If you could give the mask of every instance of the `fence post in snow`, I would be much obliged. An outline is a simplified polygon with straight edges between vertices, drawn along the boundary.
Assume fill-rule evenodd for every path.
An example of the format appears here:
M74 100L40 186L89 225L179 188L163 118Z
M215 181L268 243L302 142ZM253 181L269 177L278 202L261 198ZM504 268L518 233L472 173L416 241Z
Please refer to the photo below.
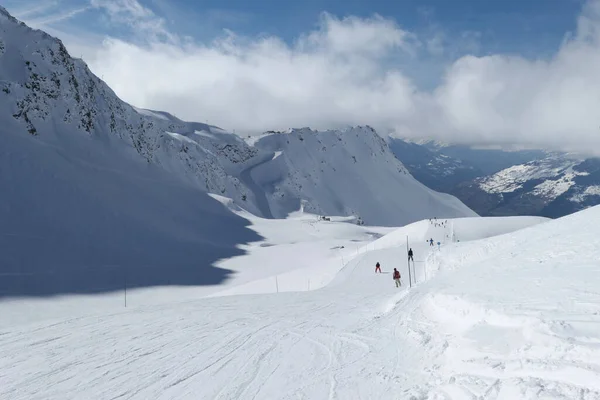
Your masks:
M277 293L279 293L278 286L278 280L277 276L275 276L276 290Z

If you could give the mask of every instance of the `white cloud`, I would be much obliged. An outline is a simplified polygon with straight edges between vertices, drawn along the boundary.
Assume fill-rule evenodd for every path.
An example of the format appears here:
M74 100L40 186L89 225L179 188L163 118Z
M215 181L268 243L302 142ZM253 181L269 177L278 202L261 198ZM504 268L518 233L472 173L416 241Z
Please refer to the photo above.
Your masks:
M440 107L442 116L452 135L459 135L466 141L531 144L540 146L547 145L567 149L588 150L600 144L600 36L600 2L596 1L587 4L579 20L576 34L564 42L553 58L548 61L532 61L514 56L463 57L451 66L442 86L435 91L434 100Z
M163 20L134 0L91 0L94 6L106 11L114 23L129 23L147 41L143 45L108 37L101 46L88 48L84 56L94 72L105 79L122 98L138 106L169 111L185 119L206 121L240 132L247 132L301 126L328 128L354 124L370 124L383 131L394 129L400 134L410 136L428 136L447 141L460 141L482 144L514 144L582 150L600 147L600 0L588 1L579 19L576 32L567 37L551 60L531 60L513 55L463 56L450 65L441 84L430 92L419 91L403 71L391 61L408 60L427 50L434 53L444 51L441 42L447 43L453 38L419 38L398 26L394 21L378 16L370 18L351 17L339 19L324 12L316 29L303 34L292 46L273 36L242 37L230 32L209 44L190 43L169 32ZM478 46L477 33L471 33L473 45Z
M327 13L322 13L319 29L304 36L299 42L298 50L308 50L312 48L318 51L333 55L339 55L380 57L398 48L407 51L411 50L410 40L414 38L412 34L399 28L394 21L376 15L370 18L347 17L343 19L338 19Z
M427 49L431 54L436 56L443 55L444 51L444 38L442 34L440 33L435 34L432 38L427 40L426 45L427 43Z
M75 5L70 2L65 2L62 0L43 0L30 2L25 4L22 0L19 1L13 0L8 2L7 6L11 9L14 16L19 19L24 20L32 27L40 29L47 29L50 25L69 20L91 8L88 4L79 4Z
M124 25L132 29L134 33L149 41L163 41L176 42L176 36L170 33L166 26L165 20L155 15L153 11L146 7L136 0L89 0L92 7L102 10L106 13L113 24Z
M32 26L38 26L43 27L60 22L71 19L77 15L82 13L90 9L89 7L84 7L82 8L78 8L67 10L65 10L33 19L31 22Z
M188 119L206 120L239 131L257 131L275 128L303 125L323 127L381 120L393 121L392 115L412 109L411 101L412 85L400 72L382 69L380 61L391 52L399 50L409 55L411 37L389 20L379 17L368 19L349 18L338 19L323 13L319 29L302 36L293 47L275 37L246 38L230 33L208 45L188 44L182 45L155 41L144 47L114 39L105 40L104 46L85 58L96 73L103 76L120 96L138 106L166 110Z
M59 5L58 0L47 0L25 6L24 7L21 3L21 7L12 12L16 18L23 19L38 15L42 13L46 12Z

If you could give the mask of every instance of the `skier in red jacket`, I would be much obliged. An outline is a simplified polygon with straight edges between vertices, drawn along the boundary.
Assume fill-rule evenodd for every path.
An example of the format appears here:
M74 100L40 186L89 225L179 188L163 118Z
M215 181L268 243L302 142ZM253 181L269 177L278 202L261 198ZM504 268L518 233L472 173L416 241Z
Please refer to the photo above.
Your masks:
M400 273L395 267L394 269L393 278L396 284L396 287L400 287L401 285L400 279L401 277Z
M375 273L377 273L379 271L380 274L381 272L380 263L378 262L377 261L375 269Z

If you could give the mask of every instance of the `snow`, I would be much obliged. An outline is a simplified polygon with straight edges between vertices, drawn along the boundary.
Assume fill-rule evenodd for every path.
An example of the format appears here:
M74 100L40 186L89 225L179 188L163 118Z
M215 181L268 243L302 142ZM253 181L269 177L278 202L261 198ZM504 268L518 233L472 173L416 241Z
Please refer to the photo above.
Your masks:
M556 198L562 194L568 191L571 187L575 185L574 178L578 175L574 173L566 173L556 180L547 180L538 185L533 189L532 194L542 196L549 198Z
M148 116L168 121L169 119L165 116L161 114L150 110L133 107L134 110L139 113L145 116Z
M479 218L455 198L428 190L412 178L378 135L367 126L323 133L300 128L284 134L268 133L250 142L205 124L185 122L160 111L137 110L124 103L80 61L70 58L59 41L19 24L0 8L3 49L0 71L0 154L0 399L120 398L137 399L294 399L303 398L444 399L448 398L515 399L600 399L599 258L598 207L552 221L540 218ZM396 288L390 276L395 267L402 273L402 288ZM415 250L415 265L408 269L406 245ZM383 274L373 273L376 261L381 263ZM373 226L355 224L360 218ZM441 245L428 246L429 237Z
M261 209L276 218L284 218L291 212L298 209L301 201L306 201L305 209L310 212L323 215L343 215L360 217L366 224L393 226L404 225L434 215L441 217L471 217L477 215L453 196L433 191L414 179L393 154L385 141L371 128L367 126L350 128L339 131L314 131L307 128L293 129L288 132L266 134L258 138L251 138L254 148L271 155L261 163L252 167L252 172L245 177L244 182L251 181L266 194Z
M594 186L589 186L585 188L585 190L581 193L573 195L570 199L570 201L577 202L582 202L586 201L587 197L592 196L600 196L600 185L592 185Z
M229 199L221 196L211 195L217 201L248 223L247 228L253 240L247 243L239 242L228 257L213 261L207 256L196 256L197 262L211 262L211 266L206 266L206 276L203 280L189 272L188 282L177 282L174 277L178 273L167 267L157 281L148 282L144 274L144 265L127 265L128 282L127 305L131 307L195 300L209 295L233 293L261 293L276 292L275 275L279 280L279 291L307 290L310 281L310 290L316 289L330 282L344 265L343 260L348 259L366 244L393 230L393 228L360 226L349 222L347 218L332 218L331 222L319 221L315 215L295 213L287 220L270 220L257 217L239 208ZM81 294L75 304L63 287L54 288L59 296L50 299L30 297L13 299L9 297L0 304L0 328L7 325L23 324L38 320L59 318L67 314L72 317L87 314L90 309L107 311L124 304L124 283L123 264L117 264L113 269L98 264L99 271L92 278L100 277L111 282L113 286L103 289L102 285L93 280L73 281L72 286L79 283L80 287L68 287ZM26 271L19 271L17 276L5 278L4 291L14 287L14 282L25 282L23 275ZM214 270L226 273L226 279L211 279L208 273ZM58 270L53 273L65 281L72 269ZM32 271L34 277L47 277L47 271ZM222 227L231 230L232 235L236 232L234 225ZM223 218L222 223L227 225L227 220Z
M269 150L271 139L266 134L260 147L251 147L239 137L206 124L182 121L165 112L137 109L121 101L106 84L91 73L83 61L71 58L62 43L43 32L31 29L1 12L0 25L5 52L1 56L0 81L6 90L0 91L0 203L0 297L53 297L74 294L102 294L100 303L114 304L115 295L125 287L153 290L158 287L186 286L196 298L216 288L225 291L224 282L239 284L290 271L331 258L332 250L324 243L303 249L316 257L296 257L285 266L271 265L280 256L259 248L265 266L255 275L243 271L247 266L236 257L254 249L246 246L261 241L257 219L261 217L291 217L303 205L307 212L321 211L356 222L369 218L371 225L389 225L411 222L430 212L453 216L474 215L455 198L430 191L409 176L372 129L360 128L322 133L302 131L308 145ZM327 168L337 168L336 174L315 174L310 180L296 179L312 169L298 159L314 149L322 136L340 149L309 160L330 162ZM347 240L365 241L365 228L354 227L331 247L348 244ZM308 222L290 220L298 229L315 231ZM314 283L317 288L333 276L335 269ZM349 152L355 153L361 163L354 163ZM338 187L350 184L344 192L335 193ZM297 184L312 185L313 189L301 189ZM317 244L321 233L312 232ZM299 131L285 136L297 139ZM290 239L286 243L302 247ZM169 296L169 291L155 297ZM29 319L26 312L19 319ZM47 310L49 318L56 312Z
M177 133L171 132L164 132L173 138L180 141L192 144L196 144L196 142L189 138L183 135Z
M600 195L600 185L596 185L594 186L590 186L585 189L584 194L587 195Z
M463 396L487 394L489 398L507 398L600 399L600 376L598 365L600 334L598 327L600 319L596 304L600 298L597 279L600 265L598 261L598 233L595 221L600 215L600 208L596 207L579 213L512 234L450 248L438 260L439 275L415 312L430 325L430 332L443 331L444 352L438 360L441 366L434 378L443 384L433 392L459 393Z
M565 178L559 181L560 188L552 189L551 187L558 183L551 179L541 183L536 189L540 193L544 192L547 193L554 191L560 195L562 190L566 191L569 187L569 179L581 174L573 170L573 166L577 165L581 160L569 159L559 155L551 155L545 159L534 161L524 164L517 165L507 168L481 180L479 185L481 189L489 193L511 193L523 187L527 181L548 178L553 178L566 173Z
M197 135L205 137L212 139L215 139L215 135L212 134L208 132L204 131L195 131L194 133ZM223 133L222 131L221 133Z
M0 122L17 132L60 147L72 137L90 137L90 146L102 146L112 158L115 153L139 160L163 170L180 183L205 192L231 198L236 205L258 216L269 218L282 218L299 209L301 202L305 202L307 211L319 214L359 217L367 224L393 226L414 222L434 212L445 217L474 216L473 212L454 197L431 191L411 177L375 131L367 127L357 127L340 131L317 132L306 129L294 129L286 134L266 133L254 141L244 141L239 136L205 123L183 121L166 112L136 108L121 101L107 85L91 73L83 61L71 58L61 42L42 32L33 30L3 15L0 20L5 50L0 65Z
M0 397L31 399L76 398L83 396L140 398L381 398L435 398L436 393L483 392L533 385L530 380L519 386L518 380L497 384L501 377L473 376L474 371L494 374L484 366L468 369L467 354L486 361L480 350L501 358L495 348L510 350L530 348L521 328L534 329L525 319L489 311L490 304L478 305L469 297L472 293L510 296L512 281L499 286L500 279L490 280L483 265L499 260L524 239L530 247L541 234L560 231L560 224L537 218L475 218L450 220L441 228L424 221L391 232L377 241L340 251L338 272L328 285L317 290L304 287L302 280L316 272L310 265L297 275L297 291L216 297L170 301L102 310L87 308L86 313L73 315L70 311L61 318L43 319L44 307L37 307L41 320L7 324L0 331L0 345L7 356L0 359ZM349 229L372 229L341 222L323 222L298 212L285 221L255 219L253 225L273 248L280 248L281 254L272 253L273 265L309 255L306 246L290 247L289 242L311 238L315 249L323 242L334 248L344 234L351 237ZM449 234L452 225L457 231L468 229L472 237L506 233L483 241L452 243L431 250L424 239ZM415 252L414 276L419 283L409 291L405 251L406 232L412 235L409 244ZM268 259L255 251L244 255L246 269L254 269ZM390 273L395 266L402 272L403 288L395 289ZM310 220L319 229L300 230L301 225ZM73 308L82 307L81 297L70 297ZM580 380L598 378L592 368ZM374 263L381 262L383 273L374 275ZM19 302L8 302L0 314L5 318L5 311ZM511 230L543 223L520 233ZM455 261L466 259L474 264L456 265ZM508 352L506 366L514 369ZM540 268L536 260L530 260L532 267ZM519 308L529 303L519 298ZM499 335L506 345L492 339ZM489 271L498 275L498 266ZM534 278L543 282L544 274ZM541 373L539 379L551 379Z

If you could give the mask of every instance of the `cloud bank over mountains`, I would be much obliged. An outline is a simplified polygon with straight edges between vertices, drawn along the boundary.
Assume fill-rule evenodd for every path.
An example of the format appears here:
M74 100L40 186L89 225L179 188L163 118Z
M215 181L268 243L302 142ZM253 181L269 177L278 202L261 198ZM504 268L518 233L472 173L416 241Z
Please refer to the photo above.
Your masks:
M105 23L116 28L126 26L130 34L90 38L72 35L67 31L58 34L73 53L82 55L93 71L102 78L125 100L139 107L169 111L184 119L213 123L241 133L305 126L321 129L368 123L383 133L395 131L398 136L429 137L444 141L492 145L513 145L582 151L600 147L600 0L588 1L583 7L574 32L565 32L564 40L549 59L532 59L513 54L464 55L449 62L439 85L431 90L420 89L407 71L413 61L425 56L444 53L445 42L439 37L421 37L404 29L394 20L377 15L368 18L335 16L324 12L315 27L310 27L291 44L273 35L246 37L231 31L208 43L201 43L189 37L182 37L170 31L165 20L136 0L92 0L88 6L102 12Z

